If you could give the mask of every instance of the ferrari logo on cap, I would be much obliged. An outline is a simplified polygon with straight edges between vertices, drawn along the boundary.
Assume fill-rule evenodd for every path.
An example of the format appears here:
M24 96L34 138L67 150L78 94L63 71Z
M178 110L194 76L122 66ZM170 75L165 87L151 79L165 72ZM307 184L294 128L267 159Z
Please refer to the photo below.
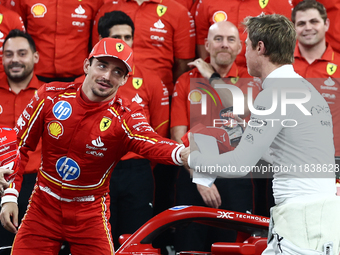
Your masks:
M3 19L3 14L0 14L0 25L2 23Z
M167 9L167 7L163 5L158 5L157 8L157 13L159 17L163 16L165 13Z
M216 24L216 22L225 21L227 20L227 14L223 11L218 11L214 13L213 16L213 20Z
M132 82L133 86L135 89L139 89L142 85L143 83L143 79L141 78L133 78Z
M336 65L332 63L328 63L326 68L328 75L332 75L336 72L337 68L337 65Z
M259 4L262 9L266 7L268 4L269 0L259 0Z
M112 122L112 120L111 119L107 117L103 117L100 123L100 129L102 132L107 130L110 126Z
M122 52L124 49L124 45L121 43L116 43L116 48L117 52Z

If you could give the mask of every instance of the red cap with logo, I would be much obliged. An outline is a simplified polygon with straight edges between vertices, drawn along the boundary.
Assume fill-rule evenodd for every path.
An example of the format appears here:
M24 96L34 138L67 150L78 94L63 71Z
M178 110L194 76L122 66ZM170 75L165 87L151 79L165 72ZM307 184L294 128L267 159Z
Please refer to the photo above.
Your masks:
M0 126L0 167L4 168L8 168L14 170L13 174L7 175L6 173L5 177L6 181L13 181L14 178L18 170L19 158L18 148L17 143L17 136L15 131L11 128Z
M88 59L91 59L93 57L112 57L117 58L124 62L129 72L133 71L132 70L133 58L133 54L132 50L124 41L120 39L108 38L104 38L98 42L93 48L90 54L89 55Z

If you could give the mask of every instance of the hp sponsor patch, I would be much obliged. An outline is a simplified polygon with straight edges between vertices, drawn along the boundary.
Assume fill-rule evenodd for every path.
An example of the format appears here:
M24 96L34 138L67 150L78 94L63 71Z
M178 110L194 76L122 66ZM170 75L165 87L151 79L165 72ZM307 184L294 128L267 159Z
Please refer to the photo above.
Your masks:
M58 173L62 178L62 180L69 181L76 180L80 175L80 168L77 163L72 159L65 156L64 156L57 161L56 165L56 169Z
M64 120L68 119L71 116L72 112L72 108L69 102L65 101L59 101L54 105L53 110L52 110L55 117L59 120Z

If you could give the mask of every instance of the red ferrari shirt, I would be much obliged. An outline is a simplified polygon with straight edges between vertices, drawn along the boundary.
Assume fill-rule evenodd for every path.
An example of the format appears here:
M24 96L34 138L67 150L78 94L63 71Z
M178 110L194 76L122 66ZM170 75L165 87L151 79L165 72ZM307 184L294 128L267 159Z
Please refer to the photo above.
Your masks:
M83 75L83 65L84 59L89 55L89 43L92 25L95 16L98 10L103 3L103 0L12 0L13 6L13 10L17 11L22 18L26 27L27 31L35 41L40 57L39 63L36 64L35 70L37 75L51 78L56 77L73 77Z
M0 125L5 125L11 127L15 127L16 121L22 113L25 108L35 94L39 88L43 83L37 79L35 75L34 75L26 89L21 90L17 95L10 88L6 76L2 77L0 81L0 99L1 97L0 106ZM25 173L30 173L37 172L39 168L41 160L41 145L40 143L35 152L30 152L29 155L30 160L25 169Z
M340 54L335 52L329 44L328 44L327 48L323 55L320 59L316 59L312 64L309 64L301 55L297 44L294 55L295 61L293 65L296 72L313 84L314 86L326 100L330 108L332 114L333 122L333 128L335 151L335 156L340 156L340 87Z
M2 63L2 58L3 50L2 46L5 39L9 32L10 31L14 29L18 29L24 31L25 31L25 28L23 22L21 18L17 13L13 11L8 9L2 5L0 5L0 64L0 76L4 75L4 69Z
M245 27L241 24L247 16L257 16L262 13L269 14L275 13L284 15L290 19L292 7L289 0L248 0L229 0L226 4L226 0L217 0L213 1L209 0L199 0L196 10L195 19L197 44L204 45L205 41L204 41L208 34L208 30L211 25L216 22L226 20L231 22L238 27L241 40L244 42L248 33L244 33ZM241 52L236 59L236 63L240 66L246 66L245 53L245 46L244 44Z
M116 10L122 11L129 15L133 21L135 26L135 30L133 47L134 55L134 61L137 66L146 67L157 72L170 92L173 90L173 75L172 70L174 62L174 58L183 59L195 58L195 47L194 49L195 35L194 22L186 8L180 4L172 0L151 0L143 3L139 6L136 1L128 0L119 0L107 3L101 7L96 17L93 32L93 44L98 41L97 23L100 17L106 13Z
M180 77L176 83L172 99L171 110L171 122L170 127L182 125L187 126L189 129L197 124L201 123L206 126L214 126L213 119L220 119L219 112L224 108L217 93L210 85L207 80L203 78L197 68L194 69L183 74ZM247 72L246 68L239 67L234 63L228 74L224 77L224 81L228 84L234 85L240 88L245 95L249 86L252 88L253 96L254 99L261 90L260 84L253 79ZM203 94L207 99L207 115L201 115L202 101ZM194 78L202 78L200 79L192 79Z
M330 44L336 52L340 53L340 23L339 19L340 11L340 0L317 0L322 4L323 4L327 11L327 15L330 20L330 24L329 29L326 34L326 39ZM293 0L292 2L294 7L300 2L303 0Z

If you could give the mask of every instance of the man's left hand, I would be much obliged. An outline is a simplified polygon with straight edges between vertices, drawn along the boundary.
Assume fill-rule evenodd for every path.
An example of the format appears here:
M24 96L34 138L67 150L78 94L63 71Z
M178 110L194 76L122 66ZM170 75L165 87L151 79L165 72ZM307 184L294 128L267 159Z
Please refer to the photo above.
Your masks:
M214 72L215 72L212 66L208 63L203 60L204 59L199 58L194 61L188 63L189 66L193 66L197 67L198 70L204 78L209 79Z

